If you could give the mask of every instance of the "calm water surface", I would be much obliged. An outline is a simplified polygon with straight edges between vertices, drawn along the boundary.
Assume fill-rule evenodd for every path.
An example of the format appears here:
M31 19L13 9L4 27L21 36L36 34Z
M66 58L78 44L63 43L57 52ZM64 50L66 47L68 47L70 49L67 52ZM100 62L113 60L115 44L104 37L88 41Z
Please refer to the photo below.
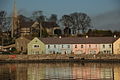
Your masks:
M103 63L99 64L95 63L87 63L83 64L79 63L53 63L49 64L51 63L46 64L40 63L31 63L29 64L0 64L0 80L120 80L120 64L107 64Z

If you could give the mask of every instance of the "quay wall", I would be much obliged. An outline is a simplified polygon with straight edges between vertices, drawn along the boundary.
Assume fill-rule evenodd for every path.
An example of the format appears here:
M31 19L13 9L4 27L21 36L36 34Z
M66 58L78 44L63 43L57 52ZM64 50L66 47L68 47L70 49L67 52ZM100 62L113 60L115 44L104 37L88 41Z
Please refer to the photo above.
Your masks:
M101 54L97 55L89 54L85 55L81 54L82 55L78 54L80 55L76 54L70 54L72 55L68 54L43 54L39 55L0 55L0 62L82 62L80 61L85 62L120 62L120 54L112 55L114 54L107 54L105 55Z

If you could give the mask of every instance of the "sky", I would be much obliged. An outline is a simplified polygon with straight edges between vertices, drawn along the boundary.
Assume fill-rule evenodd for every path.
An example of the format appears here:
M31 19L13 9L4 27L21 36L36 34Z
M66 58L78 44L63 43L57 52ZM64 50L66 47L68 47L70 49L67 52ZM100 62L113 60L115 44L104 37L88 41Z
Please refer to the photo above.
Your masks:
M42 10L44 14L48 15L53 14L57 14L59 18L60 17L65 14L69 14L75 12L81 12L85 13L89 16L93 17L104 14L108 13L113 11L113 12L120 10L120 0L16 0L17 11L18 9L19 13L23 13L24 15L29 16L31 15L33 11ZM4 10L8 12L10 14L11 14L13 9L12 10L13 6L13 0L0 0L0 10Z

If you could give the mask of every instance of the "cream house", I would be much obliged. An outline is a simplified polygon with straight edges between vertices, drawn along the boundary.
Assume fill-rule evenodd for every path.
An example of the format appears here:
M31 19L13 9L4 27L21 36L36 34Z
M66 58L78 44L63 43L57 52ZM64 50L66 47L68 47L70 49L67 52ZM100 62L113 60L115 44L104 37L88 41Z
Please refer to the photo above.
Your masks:
M42 42L36 37L31 41L29 42L27 48L28 46L28 55L35 54L45 54L45 44Z
M113 53L116 54L120 54L120 38L118 38L113 44Z

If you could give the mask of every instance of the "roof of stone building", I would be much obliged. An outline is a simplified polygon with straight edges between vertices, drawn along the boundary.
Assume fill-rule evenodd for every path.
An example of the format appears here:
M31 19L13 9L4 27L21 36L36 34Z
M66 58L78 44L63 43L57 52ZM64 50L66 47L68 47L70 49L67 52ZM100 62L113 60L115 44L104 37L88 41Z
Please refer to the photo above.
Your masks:
M65 38L39 38L43 43L48 44L106 44L115 42L118 38L110 37L87 37L89 38L81 37L67 37Z
M18 38L15 40L24 39L31 40L35 38L31 36L22 36Z
M57 23L53 22L42 22L42 26L46 28L50 28L59 27L59 25Z
M35 23L32 21L23 21L25 22L20 22L19 24L21 29L22 28L29 28Z
M43 23L42 21L42 27L45 28L50 28L59 27L59 25L55 22L48 22L44 21ZM34 21L34 26L31 27L35 27L39 25L40 24L36 21L35 23Z
M35 22L31 19L22 15L20 15L18 16L19 22L20 29L21 28L30 28L34 23Z

